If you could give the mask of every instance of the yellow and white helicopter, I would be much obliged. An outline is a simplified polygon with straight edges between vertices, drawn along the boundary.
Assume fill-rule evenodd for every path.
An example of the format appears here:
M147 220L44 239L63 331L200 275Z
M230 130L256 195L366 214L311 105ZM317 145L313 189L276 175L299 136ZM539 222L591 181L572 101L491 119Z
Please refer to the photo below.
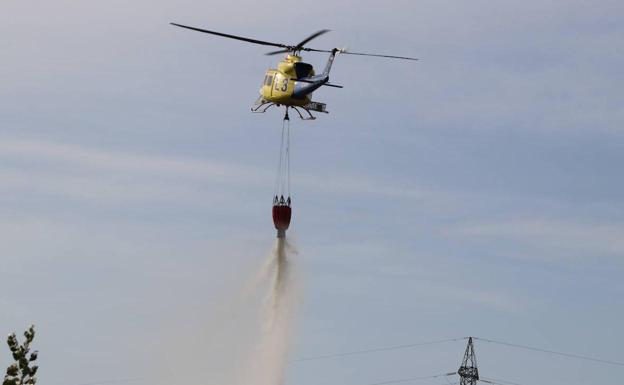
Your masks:
M286 106L286 120L288 115L288 108L293 108L302 119L309 120L316 119L310 111L326 113L326 104L312 101L312 93L322 86L341 88L343 87L329 83L329 74L335 57L337 53L364 56L370 56L408 60L419 60L415 58L387 55L351 52L344 49L335 48L328 50L310 48L305 46L308 42L330 31L325 29L318 31L295 45L289 45L270 42L222 33L175 23L170 23L175 26L201 32L238 40L261 45L277 47L282 49L265 54L270 55L286 53L286 57L278 63L277 68L267 70L259 97L252 108L253 112L264 112L272 106ZM330 53L328 60L322 73L315 74L313 66L302 61L300 54L302 51L311 52L323 52ZM306 117L302 115L301 110L307 113Z

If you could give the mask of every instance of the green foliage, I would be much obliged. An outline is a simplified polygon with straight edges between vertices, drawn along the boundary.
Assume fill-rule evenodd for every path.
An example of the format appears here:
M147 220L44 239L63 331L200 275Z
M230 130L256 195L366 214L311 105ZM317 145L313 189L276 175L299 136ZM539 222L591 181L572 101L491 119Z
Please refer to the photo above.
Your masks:
M25 342L20 345L14 332L8 335L7 343L15 362L8 367L2 385L35 385L37 380L35 376L39 367L33 363L37 360L38 351L30 352L30 347L35 335L34 325L32 325L24 332Z

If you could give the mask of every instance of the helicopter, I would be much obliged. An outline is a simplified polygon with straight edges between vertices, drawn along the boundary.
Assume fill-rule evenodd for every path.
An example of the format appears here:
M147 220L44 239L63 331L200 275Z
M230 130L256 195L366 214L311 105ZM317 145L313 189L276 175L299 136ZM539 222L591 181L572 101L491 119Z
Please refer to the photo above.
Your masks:
M345 49L335 48L329 50L309 48L305 46L310 41L330 31L325 28L314 33L295 45L290 45L259 40L194 27L171 22L171 25L200 32L260 45L278 47L279 49L265 54L269 55L286 54L285 58L279 62L276 69L268 69L259 92L260 96L251 108L252 112L263 113L273 106L286 106L285 119L288 119L288 109L291 108L296 111L302 120L314 120L315 116L310 112L328 113L325 103L312 101L312 93L323 86L338 88L344 88L339 85L329 83L329 75L332 65L337 54L343 54L379 57L414 61L419 59L409 57L375 54L352 52ZM329 53L329 57L323 70L320 74L316 74L312 65L302 61L301 51Z

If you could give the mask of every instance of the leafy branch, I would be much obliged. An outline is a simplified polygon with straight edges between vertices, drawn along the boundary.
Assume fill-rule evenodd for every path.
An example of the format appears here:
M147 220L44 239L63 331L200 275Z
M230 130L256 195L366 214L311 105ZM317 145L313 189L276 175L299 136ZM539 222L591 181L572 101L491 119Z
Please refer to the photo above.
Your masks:
M7 342L13 358L15 362L8 367L4 378L3 385L35 385L37 381L35 376L39 367L33 363L37 360L38 351L30 352L30 347L35 335L34 325L31 325L24 333L25 340L23 344L19 344L15 333L9 334Z

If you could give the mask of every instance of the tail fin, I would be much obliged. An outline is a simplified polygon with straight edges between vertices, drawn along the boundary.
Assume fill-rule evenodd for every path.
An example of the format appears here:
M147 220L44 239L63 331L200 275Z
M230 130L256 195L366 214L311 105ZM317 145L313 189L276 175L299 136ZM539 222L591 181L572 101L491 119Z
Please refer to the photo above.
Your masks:
M334 60L336 55L340 50L338 48L334 48L331 52L326 65L323 71L323 76L328 77Z

